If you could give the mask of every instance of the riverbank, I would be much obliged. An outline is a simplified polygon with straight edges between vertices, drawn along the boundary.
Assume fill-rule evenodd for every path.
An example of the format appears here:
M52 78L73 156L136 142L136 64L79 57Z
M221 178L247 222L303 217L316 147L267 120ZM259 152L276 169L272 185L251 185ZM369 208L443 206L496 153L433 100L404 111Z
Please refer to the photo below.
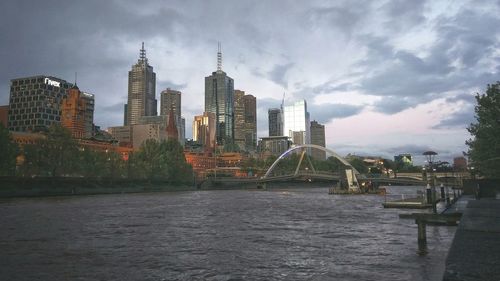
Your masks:
M176 183L172 183L167 181L155 180L133 179L90 178L49 177L26 178L10 177L0 177L0 198L31 197L60 196L83 195L114 194L130 193L153 192L183 191L192 190L196 190L196 186Z

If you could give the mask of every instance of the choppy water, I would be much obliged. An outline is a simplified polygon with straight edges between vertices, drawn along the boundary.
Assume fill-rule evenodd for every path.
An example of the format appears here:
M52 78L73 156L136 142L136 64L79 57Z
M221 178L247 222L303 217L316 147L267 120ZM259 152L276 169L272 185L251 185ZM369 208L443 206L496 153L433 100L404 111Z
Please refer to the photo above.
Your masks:
M427 227L429 255L417 256L417 230L414 221L398 219L398 213L407 211L381 208L384 197L375 195L341 196L328 195L326 188L262 191L231 190L48 198L0 200L0 280L358 280L440 280L446 255L455 231L454 227Z

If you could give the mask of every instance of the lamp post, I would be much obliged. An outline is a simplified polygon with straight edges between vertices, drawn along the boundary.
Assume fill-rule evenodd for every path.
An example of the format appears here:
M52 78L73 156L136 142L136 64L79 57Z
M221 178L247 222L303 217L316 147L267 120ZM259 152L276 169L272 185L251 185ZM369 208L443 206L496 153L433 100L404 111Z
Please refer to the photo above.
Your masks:
M435 157L437 153L433 151L427 151L422 154L426 157L428 163L430 175L430 183L432 195L432 199L433 213L436 214L437 212L436 201L435 194L436 190L435 189L434 168L433 164ZM429 177L428 180L429 182Z

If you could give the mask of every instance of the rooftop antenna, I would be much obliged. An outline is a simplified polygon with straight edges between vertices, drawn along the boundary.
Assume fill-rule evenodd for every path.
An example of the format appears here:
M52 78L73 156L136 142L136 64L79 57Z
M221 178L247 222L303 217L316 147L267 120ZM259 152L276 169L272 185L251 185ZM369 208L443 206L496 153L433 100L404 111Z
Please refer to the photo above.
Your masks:
M218 46L217 61L217 72L221 72L222 70L222 57L221 48L221 44L222 43L218 42Z
M281 111L283 111L285 96L286 92L283 93L283 94L281 106Z
M144 62L145 60L147 63L146 52L144 48L144 42L142 42L142 47L140 51L140 60Z

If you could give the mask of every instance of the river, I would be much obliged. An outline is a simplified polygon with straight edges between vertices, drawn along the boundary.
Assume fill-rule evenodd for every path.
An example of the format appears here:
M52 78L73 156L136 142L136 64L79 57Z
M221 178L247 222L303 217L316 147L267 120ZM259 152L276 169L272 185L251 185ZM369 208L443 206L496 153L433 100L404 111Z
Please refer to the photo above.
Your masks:
M427 227L429 253L424 256L417 255L417 229L414 220L399 219L398 214L410 210L382 209L383 196L371 195L344 196L328 194L327 188L296 188L275 190L225 190L62 197L0 200L0 280L357 280L440 280L444 269L444 262L456 228L452 227ZM409 188L393 187L390 193L408 193Z

